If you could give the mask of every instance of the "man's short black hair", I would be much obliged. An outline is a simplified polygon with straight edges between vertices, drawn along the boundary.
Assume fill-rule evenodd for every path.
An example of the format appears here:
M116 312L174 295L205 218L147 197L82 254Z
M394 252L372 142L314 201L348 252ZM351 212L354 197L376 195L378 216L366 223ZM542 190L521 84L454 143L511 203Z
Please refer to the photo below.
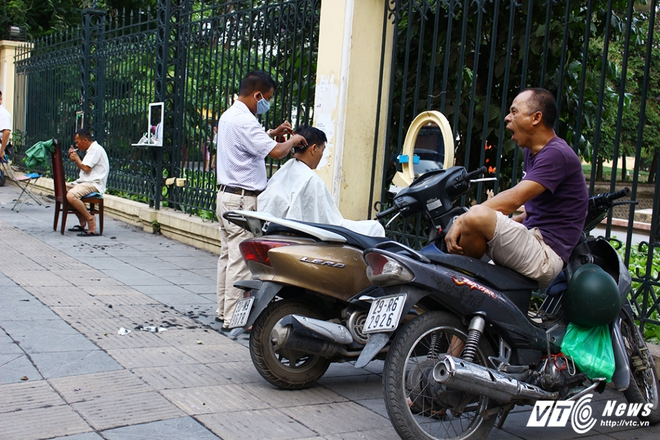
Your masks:
M308 146L315 144L319 146L327 142L327 138L324 132L317 128L311 126L303 125L298 127L295 133L304 137L307 142ZM296 151L303 151L307 148L297 148L296 146Z
M522 91L531 91L532 95L529 101L529 106L533 112L540 111L543 116L542 121L547 128L554 129L556 123L558 118L558 107L555 98L547 89L541 88L529 88Z
M266 93L272 89L275 90L277 85L269 74L263 71L256 70L248 73L243 79L240 86L239 95L245 96L258 91L263 94Z
M76 134L79 138L83 138L89 140L89 141L93 141L93 138L91 133L89 129L84 128L77 131Z

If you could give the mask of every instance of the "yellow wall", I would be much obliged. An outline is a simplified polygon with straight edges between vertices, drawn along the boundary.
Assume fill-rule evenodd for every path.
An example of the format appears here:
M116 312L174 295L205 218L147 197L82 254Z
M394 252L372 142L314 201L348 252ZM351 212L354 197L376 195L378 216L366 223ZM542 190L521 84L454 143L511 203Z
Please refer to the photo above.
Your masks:
M12 125L14 122L13 114L14 104L14 58L16 49L19 45L23 45L26 43L6 40L0 40L0 91L2 91L3 99L3 104L12 116Z
M325 132L328 138L328 146L326 156L319 166L318 173L327 184L344 217L355 220L368 218L370 212L369 199L372 180L371 172L374 155L374 142L376 123L382 43L382 31L385 0L335 0L321 3L321 13L314 124ZM382 106L374 182L374 201L379 200L381 184L384 143L384 124L387 111L385 98ZM389 84L389 47L388 43L385 76L382 83ZM388 42L391 42L391 25L388 31Z

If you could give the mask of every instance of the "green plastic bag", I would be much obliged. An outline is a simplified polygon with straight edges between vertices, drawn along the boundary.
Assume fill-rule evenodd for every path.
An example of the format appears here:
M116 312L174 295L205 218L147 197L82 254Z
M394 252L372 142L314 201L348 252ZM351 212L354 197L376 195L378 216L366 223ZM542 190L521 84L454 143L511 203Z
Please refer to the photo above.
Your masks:
M573 359L579 370L586 374L589 379L600 378L606 378L607 382L610 382L615 370L615 362L609 324L596 327L583 327L573 323L569 323L567 330L562 343L562 352Z

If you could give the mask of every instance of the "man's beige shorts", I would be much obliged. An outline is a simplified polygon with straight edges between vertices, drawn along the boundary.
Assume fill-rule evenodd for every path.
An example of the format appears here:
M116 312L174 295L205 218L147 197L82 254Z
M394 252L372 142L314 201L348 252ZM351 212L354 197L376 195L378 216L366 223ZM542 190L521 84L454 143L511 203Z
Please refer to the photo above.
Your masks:
M512 269L529 278L537 280L541 288L545 287L562 271L564 262L548 245L544 243L542 235L538 228L529 229L497 211L497 221L493 239L488 242L487 255L497 264Z
M80 199L94 192L98 192L98 190L94 184L90 183L78 183L80 184L67 183L67 195L71 194L78 199Z

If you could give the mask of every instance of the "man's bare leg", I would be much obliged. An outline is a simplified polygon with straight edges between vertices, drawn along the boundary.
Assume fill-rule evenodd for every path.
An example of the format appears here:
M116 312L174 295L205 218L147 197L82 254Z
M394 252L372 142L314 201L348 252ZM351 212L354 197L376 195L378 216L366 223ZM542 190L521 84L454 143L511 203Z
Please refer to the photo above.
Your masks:
M461 233L459 244L463 249L463 254L475 258L481 258L485 253L487 249L487 242L493 238L497 221L497 216L496 211L481 205L476 205L469 210L462 218Z
M95 219L93 215L88 212L84 203L79 199L75 197L68 197L68 193L67 198L70 204L76 211L79 219L82 217L88 226L88 231L91 233L96 233L96 228Z
M79 222L79 226L84 230L85 230L87 225L87 221L85 219L80 213L76 211L74 214L75 214L78 219Z

